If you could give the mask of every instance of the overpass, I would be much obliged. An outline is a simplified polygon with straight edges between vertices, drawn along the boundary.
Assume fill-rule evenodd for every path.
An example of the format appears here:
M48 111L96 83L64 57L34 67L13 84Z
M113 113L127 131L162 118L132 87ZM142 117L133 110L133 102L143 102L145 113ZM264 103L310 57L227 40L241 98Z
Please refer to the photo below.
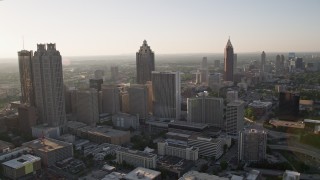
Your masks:
M320 162L320 150L317 150L313 149L315 150L308 149L297 147L290 146L284 145L270 145L269 143L268 147L271 149L276 150L282 150L296 152L307 155L315 159Z

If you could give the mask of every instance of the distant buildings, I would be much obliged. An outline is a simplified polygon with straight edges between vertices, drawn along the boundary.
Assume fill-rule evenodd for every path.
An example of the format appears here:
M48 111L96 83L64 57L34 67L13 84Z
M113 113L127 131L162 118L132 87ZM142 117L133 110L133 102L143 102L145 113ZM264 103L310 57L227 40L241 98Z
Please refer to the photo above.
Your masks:
M23 146L27 147L32 149L35 155L41 158L42 162L45 166L49 166L53 165L57 162L68 158L73 157L73 147L71 143L68 143L48 138L41 138L43 139L39 139L24 143Z
M121 164L124 162L125 162L136 167L141 167L155 169L156 167L156 163L157 155L155 154L142 152L142 151L135 150L131 150L126 148L120 148L120 149L116 151L116 159L117 163Z
M104 71L102 70L95 70L94 73L94 79L103 79L104 75Z
M199 71L200 73L200 83L207 84L208 84L208 71L209 73L208 68L207 57L203 57Z
M248 105L252 109L254 116L259 117L261 117L262 116L272 108L272 102L261 102L260 100L258 101L254 101Z
M232 102L227 104L226 113L226 132L231 135L238 135L238 132L243 129L244 119L244 102L242 101L234 101Z
M254 129L245 129L247 130L240 131L239 135L238 144L238 157L239 161L248 162L260 162L265 160L266 158L267 138L267 134L265 131L261 131Z
M111 66L111 79L114 83L115 82L119 80L119 70L118 66Z
M263 73L264 72L264 68L266 64L266 53L263 51L261 55L261 60L260 69Z
M225 48L224 59L224 80L227 81L233 81L233 77L234 55L233 47L230 40L229 38L227 44Z
M153 73L152 71L152 78L153 102L153 115L157 117L162 118L180 119L181 105L181 96L180 77L180 73L178 72L158 72L154 71Z
M200 97L192 98L188 98L187 101L188 114L187 121L189 122L204 123L208 124L212 126L223 128L224 127L223 116L224 105L223 100L222 98L217 98L201 96Z
M146 82L151 80L151 72L155 70L155 66L154 53L148 45L146 40L144 40L142 45L139 50L136 54L136 59L137 77L137 83L140 84L145 84Z
M101 87L103 83L103 79L90 79L89 82L89 87L95 89L97 91L101 91Z

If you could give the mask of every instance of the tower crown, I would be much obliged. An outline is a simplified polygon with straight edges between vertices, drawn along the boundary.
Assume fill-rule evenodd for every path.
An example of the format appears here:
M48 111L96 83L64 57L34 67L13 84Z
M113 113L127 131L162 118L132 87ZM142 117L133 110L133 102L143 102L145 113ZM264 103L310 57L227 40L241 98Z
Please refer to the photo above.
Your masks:
M232 43L231 45L230 37L229 37L226 47L226 48L230 47L233 48Z

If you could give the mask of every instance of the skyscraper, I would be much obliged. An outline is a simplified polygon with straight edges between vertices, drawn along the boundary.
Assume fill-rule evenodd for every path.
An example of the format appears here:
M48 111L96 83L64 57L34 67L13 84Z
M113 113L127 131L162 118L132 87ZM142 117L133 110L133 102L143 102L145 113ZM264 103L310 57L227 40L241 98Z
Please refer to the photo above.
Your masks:
M120 97L119 92L120 94L118 87L114 85L102 85L102 111L103 113L107 113L114 114L120 112Z
M206 84L208 84L208 68L207 57L203 57L200 67L200 82Z
M180 119L181 106L180 95L181 97L180 73L178 72L154 72L156 71L152 72L152 79L153 101L153 115L160 118L167 118Z
M35 104L34 92L33 83L33 79L32 74L33 76L32 67L32 58L33 52L31 51L23 50L18 52L19 70L20 75L21 91L21 103L24 104L28 104L32 106L36 105Z
M261 130L261 131L254 129L249 129L241 131L240 131L239 135L238 144L238 157L239 161L248 162L257 162L262 161L266 159L267 138L267 134L265 131Z
M261 64L260 69L263 73L264 71L264 67L266 63L266 53L263 51L261 55Z
M115 82L118 81L119 77L119 70L118 66L111 66L111 80Z
M205 97L203 94L202 96L195 98L188 98L187 101L187 105L188 111L187 109L188 119L187 117L188 122L205 123L215 127L224 128L223 116L223 112L224 106L223 99L221 98Z
M95 126L96 124L99 120L98 98L98 92L94 89L89 89L91 90L87 90L77 91L76 95L77 97L77 104L76 102L77 109L76 116L78 121L82 122L88 125Z
M64 125L66 120L65 107L64 86L63 81L62 62L62 58L59 51L56 50L56 45L50 43L46 45L44 44L37 44L37 50L32 59L33 84L35 95L35 104L40 116L40 123L44 123L50 126L60 126Z
M224 80L227 81L233 81L233 77L234 55L233 47L231 43L230 39L228 39L227 46L226 44L224 55Z
M132 85L128 88L129 98L129 110L130 114L135 115L137 115L138 114L140 119L146 119L149 111L148 108L148 90L146 85L141 85L135 84L137 85Z
M244 105L245 105L243 101L234 101L227 104L226 113L226 132L231 135L238 135L239 131L243 129L244 119Z
M136 59L137 77L137 83L140 84L145 84L146 82L151 80L151 74L155 69L154 53L148 45L146 40L144 40L142 45L139 50L136 54Z

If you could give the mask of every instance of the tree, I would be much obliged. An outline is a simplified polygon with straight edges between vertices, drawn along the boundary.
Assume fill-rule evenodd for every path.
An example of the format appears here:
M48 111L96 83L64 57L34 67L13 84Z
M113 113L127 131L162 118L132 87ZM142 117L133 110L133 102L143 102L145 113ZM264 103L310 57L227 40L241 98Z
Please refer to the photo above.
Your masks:
M220 164L221 169L223 170L227 169L228 165L229 164L225 161L221 161Z

